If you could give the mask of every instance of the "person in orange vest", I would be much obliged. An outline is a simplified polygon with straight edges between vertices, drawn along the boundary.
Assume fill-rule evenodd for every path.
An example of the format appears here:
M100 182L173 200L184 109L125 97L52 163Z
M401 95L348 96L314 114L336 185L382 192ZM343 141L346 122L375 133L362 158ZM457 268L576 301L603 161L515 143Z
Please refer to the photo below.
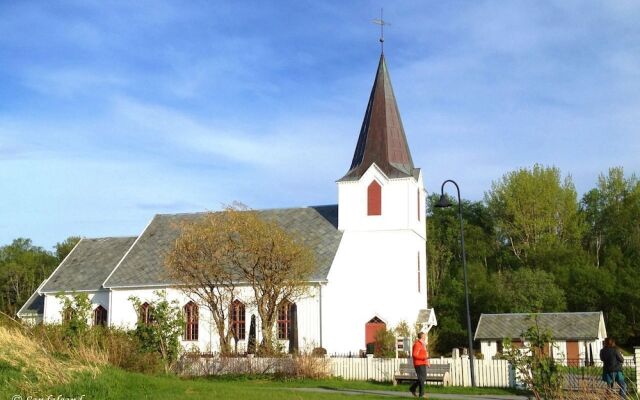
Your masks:
M429 364L428 353L425 334L424 332L419 332L418 337L414 343L412 349L412 355L413 363L416 373L417 379L418 380L411 385L410 390L414 397L426 398L425 391L426 372L426 368ZM416 387L419 387L419 396L416 392Z

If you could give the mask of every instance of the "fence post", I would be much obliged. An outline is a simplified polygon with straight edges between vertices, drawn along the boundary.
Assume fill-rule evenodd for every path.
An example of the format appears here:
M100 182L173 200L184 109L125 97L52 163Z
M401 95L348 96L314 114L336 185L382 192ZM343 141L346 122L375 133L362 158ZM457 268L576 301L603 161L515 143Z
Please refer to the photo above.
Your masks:
M636 386L637 384L639 388L640 386L640 346L636 346L635 348L634 346L634 358L635 364L636 382Z
M373 370L373 365L372 367L373 361L373 354L367 354L366 357L367 357L366 370L366 379L367 381L371 379L372 379L371 374L371 373Z
M461 376L462 386L467 387L465 386L470 386L470 365L469 358L468 354L464 354L460 356L461 366Z

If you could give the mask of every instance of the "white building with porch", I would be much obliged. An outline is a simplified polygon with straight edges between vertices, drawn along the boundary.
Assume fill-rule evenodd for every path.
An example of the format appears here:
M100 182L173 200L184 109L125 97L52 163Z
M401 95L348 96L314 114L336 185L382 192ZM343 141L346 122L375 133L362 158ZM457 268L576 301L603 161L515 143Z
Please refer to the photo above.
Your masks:
M555 358L571 365L584 365L584 363L599 363L599 353L602 347L602 342L607 336L605 324L602 312L569 312L565 313L544 313L534 314L522 313L500 314L482 314L475 332L475 340L480 342L481 352L486 359L490 359L503 352L502 345L503 339L509 338L514 346L521 347L527 344L524 334L534 322L532 317L535 316L539 327L542 332L549 331L554 341L553 347L548 345L546 350Z

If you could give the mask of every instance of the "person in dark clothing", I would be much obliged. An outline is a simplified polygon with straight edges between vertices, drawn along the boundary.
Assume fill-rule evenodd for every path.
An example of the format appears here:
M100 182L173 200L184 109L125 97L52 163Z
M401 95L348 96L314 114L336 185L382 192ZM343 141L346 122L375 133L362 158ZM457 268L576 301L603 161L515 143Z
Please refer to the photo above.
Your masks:
M619 392L622 397L626 399L627 388L622 369L624 358L616 347L615 342L613 338L608 337L604 341L604 346L600 353L600 358L603 363L603 380L606 381L609 387L613 388L614 381L618 384L620 388Z

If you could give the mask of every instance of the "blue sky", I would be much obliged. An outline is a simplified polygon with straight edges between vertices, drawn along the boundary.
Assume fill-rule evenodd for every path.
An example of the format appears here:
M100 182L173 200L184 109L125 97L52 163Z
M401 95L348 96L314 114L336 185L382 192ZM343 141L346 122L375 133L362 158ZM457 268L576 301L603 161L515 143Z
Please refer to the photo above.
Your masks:
M415 165L423 168L427 189L434 193L445 178L458 180L464 197L477 200L506 172L538 163L556 166L572 177L580 194L594 186L598 175L612 166L623 166L628 174L640 170L640 7L638 1L416 1L385 3L366 1L193 2L97 1L0 1L0 245L23 236L48 249L71 234L90 237L137 235L154 214L218 209L236 200L258 209L336 203L336 180L348 170L379 57L378 27L371 23L382 5L390 25L386 30L385 54Z

